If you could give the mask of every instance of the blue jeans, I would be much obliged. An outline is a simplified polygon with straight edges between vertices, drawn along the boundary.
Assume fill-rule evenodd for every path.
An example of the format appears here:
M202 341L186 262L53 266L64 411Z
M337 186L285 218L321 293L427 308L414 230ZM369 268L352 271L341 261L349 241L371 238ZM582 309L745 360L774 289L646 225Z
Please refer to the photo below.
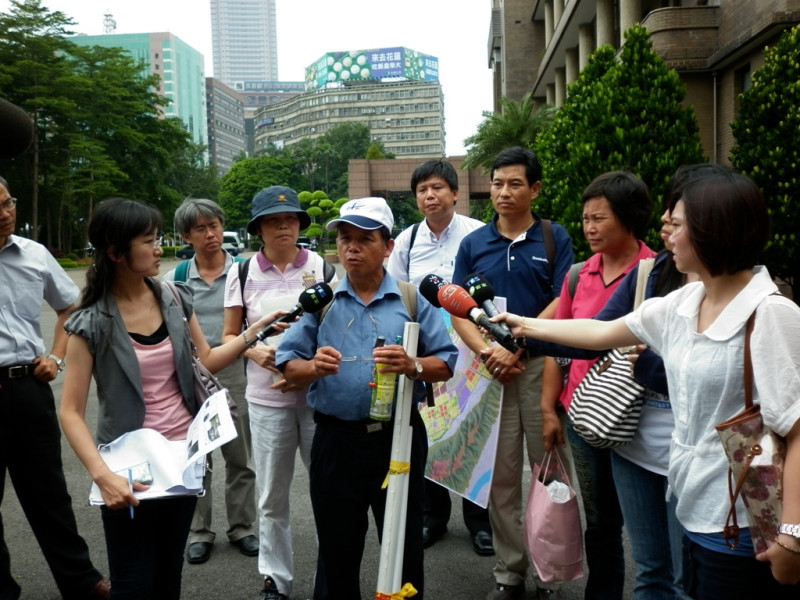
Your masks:
M612 469L618 497L636 568L633 596L634 600L687 600L682 584L683 562L683 530L675 515L675 499L666 501L667 477L641 467L612 451L611 456Z
M687 549L686 589L693 600L716 600L744 598L752 599L759 598L774 600L797 600L800 596L800 584L792 585L779 585L772 576L769 563L756 561L755 557L730 555L705 548L688 539L684 539Z
M612 474L611 463L612 450L595 448L583 440L568 422L567 427L567 436L571 447L586 518L586 530L584 535L586 555L589 573L585 590L585 600L621 600L623 595L625 572L622 536L623 519Z
M145 600L180 600L183 554L197 500L197 496L180 496L163 499L142 500L134 510L134 519L130 518L129 509L111 510L104 506L101 509L107 547L110 577L112 585L112 599Z

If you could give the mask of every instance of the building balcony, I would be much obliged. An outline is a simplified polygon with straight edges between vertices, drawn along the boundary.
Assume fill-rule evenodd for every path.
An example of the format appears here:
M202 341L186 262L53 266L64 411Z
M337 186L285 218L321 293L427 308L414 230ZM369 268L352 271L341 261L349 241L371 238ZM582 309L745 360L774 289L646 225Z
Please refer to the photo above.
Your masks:
M719 47L719 39L720 15L718 6L695 6L693 7L675 7L656 9L646 15L642 23L650 33L654 50L672 67L680 71L708 69L710 58Z

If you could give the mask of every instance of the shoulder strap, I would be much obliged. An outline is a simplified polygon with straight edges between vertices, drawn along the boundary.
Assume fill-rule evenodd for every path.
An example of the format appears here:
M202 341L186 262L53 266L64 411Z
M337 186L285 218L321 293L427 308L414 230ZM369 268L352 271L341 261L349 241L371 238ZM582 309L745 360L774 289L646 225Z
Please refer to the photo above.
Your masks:
M244 291L247 274L249 273L249 265L252 257L251 257L243 261L237 261L238 265L238 271L240 287L240 291L243 307L244 309Z
M585 261L581 261L572 265L568 273L568 289L569 297L573 299L578 284L579 276L580 271L585 263Z
M401 294L401 298L406 309L410 316L412 321L416 322L417 318L417 289L414 285L407 282L397 281ZM332 302L323 307L319 314L319 323L321 323L325 315L332 304ZM335 292L341 280L339 280L330 285L332 292Z
M638 266L637 280L633 306L634 310L640 305L644 298L646 290L647 280L654 264L655 257L640 260Z
M336 273L335 268L331 263L323 259L323 275L325 283L330 283Z
M174 281L186 282L188 278L188 271L189 263L191 259L187 259L178 264L175 270L174 277Z
M410 272L410 253L413 246L420 226L420 222L418 222L413 225L411 232L407 254L406 265L406 276L408 276Z
M555 262L555 243L552 231L552 221L548 219L541 219L543 241L545 248L548 267L548 273L551 284L551 287L553 285Z

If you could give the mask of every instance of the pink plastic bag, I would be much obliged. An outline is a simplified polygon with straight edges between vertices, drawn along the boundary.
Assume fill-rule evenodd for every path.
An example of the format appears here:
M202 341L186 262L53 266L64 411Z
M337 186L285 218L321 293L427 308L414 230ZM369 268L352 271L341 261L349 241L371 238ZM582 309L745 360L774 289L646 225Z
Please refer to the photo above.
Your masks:
M525 531L526 543L531 560L537 571L542 582L562 582L571 581L583 576L583 537L577 496L569 481L569 476L557 451L551 451L546 454L541 464L534 464L525 521ZM557 482L552 488L561 487L560 491L568 498L565 502L553 501L547 485L553 482ZM551 461L553 454L557 458Z

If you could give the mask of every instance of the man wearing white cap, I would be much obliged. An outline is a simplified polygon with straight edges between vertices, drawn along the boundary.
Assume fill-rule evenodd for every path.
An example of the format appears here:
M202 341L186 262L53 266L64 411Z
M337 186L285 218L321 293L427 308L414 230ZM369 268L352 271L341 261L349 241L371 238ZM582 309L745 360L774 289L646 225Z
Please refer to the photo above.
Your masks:
M306 314L288 330L277 352L276 363L290 383L301 386L310 385L307 398L317 425L311 452L310 491L319 540L319 551L314 600L360 599L360 567L368 524L367 512L371 508L378 532L382 532L386 493L381 487L389 469L393 423L369 419L374 362L389 365L381 371L419 381L414 390L420 400L425 397L421 381L434 382L450 379L457 354L438 311L412 289L416 302L415 316L402 299L407 289L386 273L383 264L395 245L391 235L394 219L384 198L367 198L348 201L340 208L340 217L328 223L327 230L337 229L336 242L340 261L347 273L323 318L318 314ZM424 427L418 412L411 411L412 443L402 581L413 585L418 591L416 598L424 598L422 536L424 472L427 450ZM420 325L416 360L410 357L401 345L391 343L403 334L404 324L413 319ZM390 344L376 348L375 341L382 335Z

